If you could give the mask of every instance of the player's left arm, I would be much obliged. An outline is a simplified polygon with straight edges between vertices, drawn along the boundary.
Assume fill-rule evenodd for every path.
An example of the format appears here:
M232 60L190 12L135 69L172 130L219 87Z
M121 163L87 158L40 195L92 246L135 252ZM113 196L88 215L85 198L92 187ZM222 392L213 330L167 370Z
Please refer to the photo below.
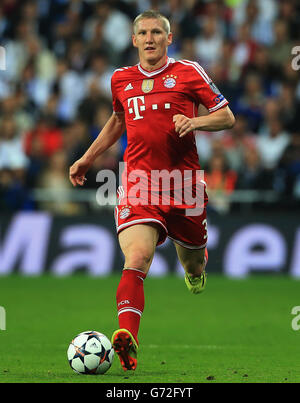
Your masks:
M228 105L222 108L221 108L216 111L204 116L200 116L192 118L189 118L184 115L178 114L173 116L173 121L175 125L175 132L179 133L179 137L183 137L190 132L195 130L212 131L218 131L232 128L235 123L235 119L234 115L230 109Z

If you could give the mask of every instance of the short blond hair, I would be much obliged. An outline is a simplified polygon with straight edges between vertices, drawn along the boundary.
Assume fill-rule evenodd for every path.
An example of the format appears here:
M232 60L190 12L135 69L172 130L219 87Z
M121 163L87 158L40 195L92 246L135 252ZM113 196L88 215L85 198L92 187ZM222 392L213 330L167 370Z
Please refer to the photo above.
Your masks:
M137 25L141 19L157 19L161 21L162 22L162 26L164 30L167 34L169 34L171 30L170 27L170 23L168 19L163 15L159 12L154 10L148 10L138 15L135 19L133 23L133 29L134 35L136 32Z

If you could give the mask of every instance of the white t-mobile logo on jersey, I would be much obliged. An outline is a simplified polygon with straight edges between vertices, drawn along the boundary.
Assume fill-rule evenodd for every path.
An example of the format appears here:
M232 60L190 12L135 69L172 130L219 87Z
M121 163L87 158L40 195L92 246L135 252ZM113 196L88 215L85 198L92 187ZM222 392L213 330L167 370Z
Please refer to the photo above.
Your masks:
M145 110L145 104L144 106L145 101L145 97L143 96L139 96L137 97L129 98L128 101L129 112L130 114L134 113L135 115L135 116L133 120L136 120L143 119L143 115L142 117L139 112ZM133 109L131 106L131 101L133 105ZM140 104L141 104L139 107L139 101L141 101Z
M139 96L137 97L133 97L128 99L128 108L129 114L133 114L134 112L135 117L132 119L135 120L143 119L143 116L140 115L140 111L141 112L146 110L145 101L145 97L143 96ZM158 104L152 104L151 107L152 111L160 109ZM168 103L163 104L165 105L160 106L165 109L170 109L172 104ZM131 102L133 107L132 109L131 104Z

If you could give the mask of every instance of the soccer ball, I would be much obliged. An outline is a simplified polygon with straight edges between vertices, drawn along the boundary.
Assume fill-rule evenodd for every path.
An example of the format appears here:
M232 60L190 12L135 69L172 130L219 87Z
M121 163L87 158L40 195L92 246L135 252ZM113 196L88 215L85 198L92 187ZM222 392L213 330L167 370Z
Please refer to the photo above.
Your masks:
M114 356L114 351L110 341L105 335L96 331L86 331L77 335L71 342L68 348L67 353L68 360L71 367L76 373L83 374L103 374L111 367Z

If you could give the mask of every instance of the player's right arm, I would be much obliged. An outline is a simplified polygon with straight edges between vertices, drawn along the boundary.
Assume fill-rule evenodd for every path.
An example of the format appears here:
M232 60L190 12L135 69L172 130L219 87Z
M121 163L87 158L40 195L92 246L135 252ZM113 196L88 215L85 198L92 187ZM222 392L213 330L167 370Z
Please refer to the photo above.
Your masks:
M96 158L104 152L114 144L121 136L125 130L126 127L125 122L125 117L124 113L116 113L114 112L109 119L95 140L80 159L79 159L70 167L69 172L69 178L73 186L83 185L85 180L85 175L88 170L92 165Z

